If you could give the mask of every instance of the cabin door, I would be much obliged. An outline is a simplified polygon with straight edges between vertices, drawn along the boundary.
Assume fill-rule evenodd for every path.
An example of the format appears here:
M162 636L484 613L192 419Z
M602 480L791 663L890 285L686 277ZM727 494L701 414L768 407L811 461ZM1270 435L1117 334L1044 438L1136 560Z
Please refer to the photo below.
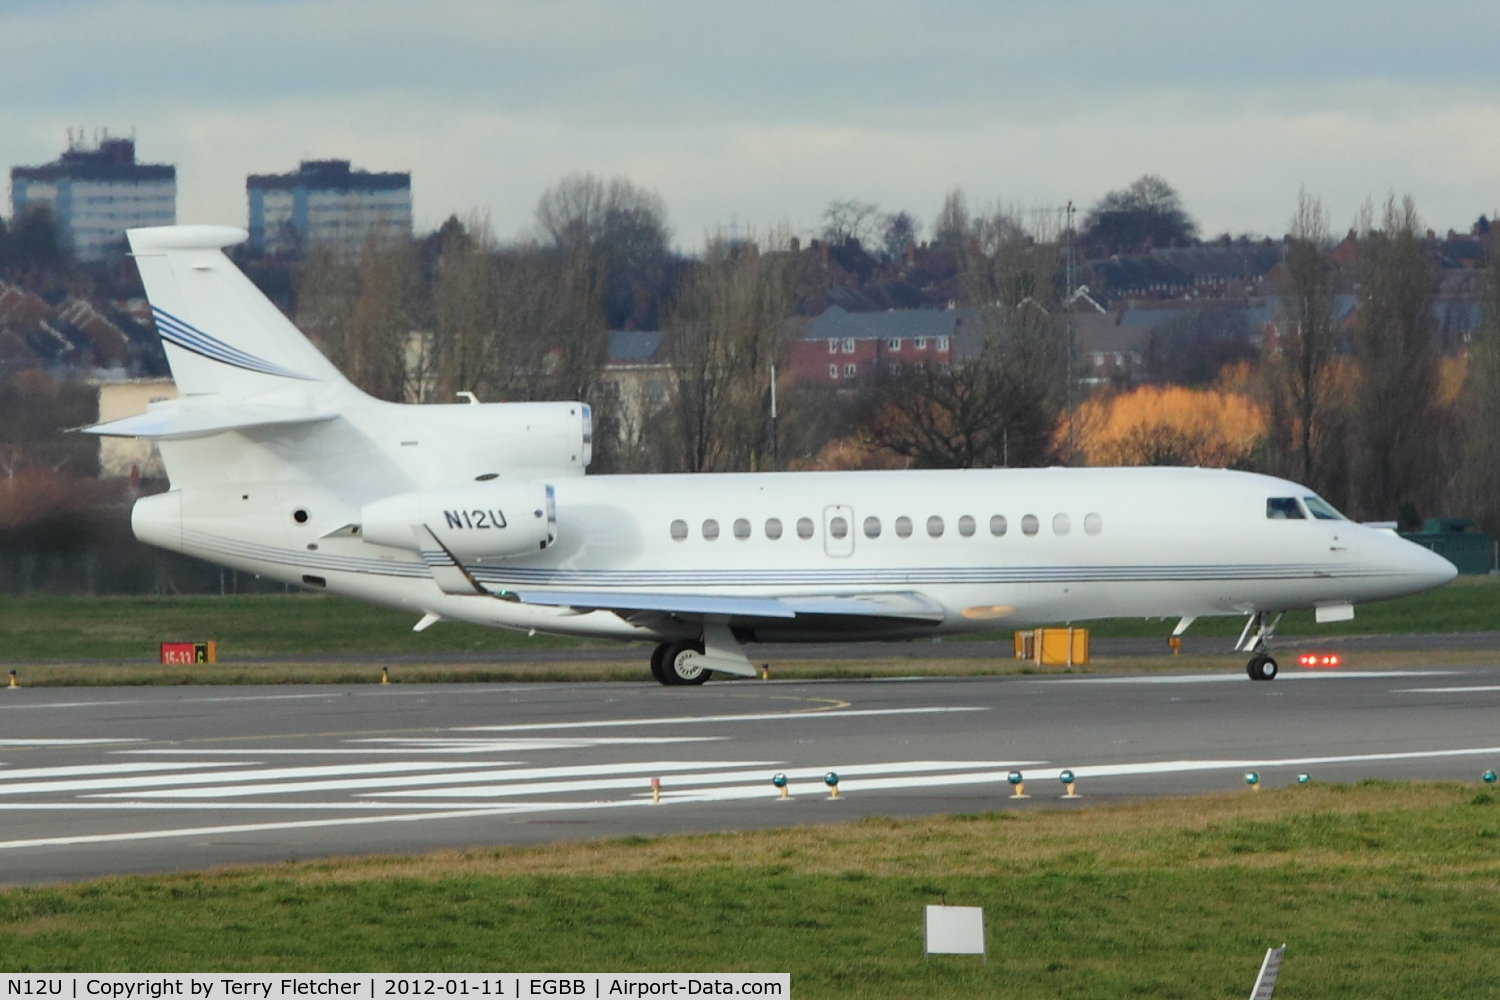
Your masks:
M854 515L851 507L842 505L834 505L825 508L823 519L823 532L825 553L832 557L848 557L854 552Z

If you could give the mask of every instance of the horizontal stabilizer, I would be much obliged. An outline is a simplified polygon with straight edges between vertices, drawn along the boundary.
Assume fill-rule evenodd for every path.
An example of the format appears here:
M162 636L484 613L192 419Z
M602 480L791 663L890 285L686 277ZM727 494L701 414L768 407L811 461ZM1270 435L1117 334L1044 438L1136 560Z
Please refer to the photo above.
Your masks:
M339 415L335 412L320 411L255 403L198 409L188 409L177 407L162 407L140 415L80 428L83 432L102 436L133 437L172 440L204 437L225 432L272 425L294 424L327 421Z
M762 598L591 591L579 592L519 591L511 593L523 603L550 606L620 611L652 611L670 613L789 619L795 617L795 612L780 600Z

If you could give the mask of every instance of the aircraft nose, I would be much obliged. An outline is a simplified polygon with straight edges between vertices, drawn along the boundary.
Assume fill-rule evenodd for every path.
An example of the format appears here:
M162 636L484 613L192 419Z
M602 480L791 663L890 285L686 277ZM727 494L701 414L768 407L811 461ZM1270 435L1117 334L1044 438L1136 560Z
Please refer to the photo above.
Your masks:
M1413 565L1413 573L1429 588L1440 586L1449 582L1456 578L1458 571L1454 563L1432 551L1420 546L1412 545L1417 551L1412 554Z

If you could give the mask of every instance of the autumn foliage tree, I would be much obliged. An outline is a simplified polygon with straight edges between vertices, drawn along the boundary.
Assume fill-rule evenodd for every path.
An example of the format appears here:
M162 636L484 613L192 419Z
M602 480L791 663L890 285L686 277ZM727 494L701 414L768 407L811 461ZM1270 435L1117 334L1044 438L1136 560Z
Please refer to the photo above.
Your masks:
M1095 466L1129 466L1152 465L1247 468L1266 429L1266 418L1260 406L1247 396L1218 389L1196 390L1175 386L1160 387L1144 386L1126 394L1087 399L1078 408L1074 427L1084 464ZM1059 437L1067 435L1065 423L1058 427Z

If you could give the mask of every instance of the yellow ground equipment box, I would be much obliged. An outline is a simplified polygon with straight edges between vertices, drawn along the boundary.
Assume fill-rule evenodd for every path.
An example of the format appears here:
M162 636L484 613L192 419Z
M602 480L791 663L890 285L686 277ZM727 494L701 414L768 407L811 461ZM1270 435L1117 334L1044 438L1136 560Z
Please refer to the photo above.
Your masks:
M1089 631L1084 628L1039 628L1034 630L1018 631L1014 634L1015 657L1019 660L1028 660L1040 665L1086 665L1089 661L1090 650Z

